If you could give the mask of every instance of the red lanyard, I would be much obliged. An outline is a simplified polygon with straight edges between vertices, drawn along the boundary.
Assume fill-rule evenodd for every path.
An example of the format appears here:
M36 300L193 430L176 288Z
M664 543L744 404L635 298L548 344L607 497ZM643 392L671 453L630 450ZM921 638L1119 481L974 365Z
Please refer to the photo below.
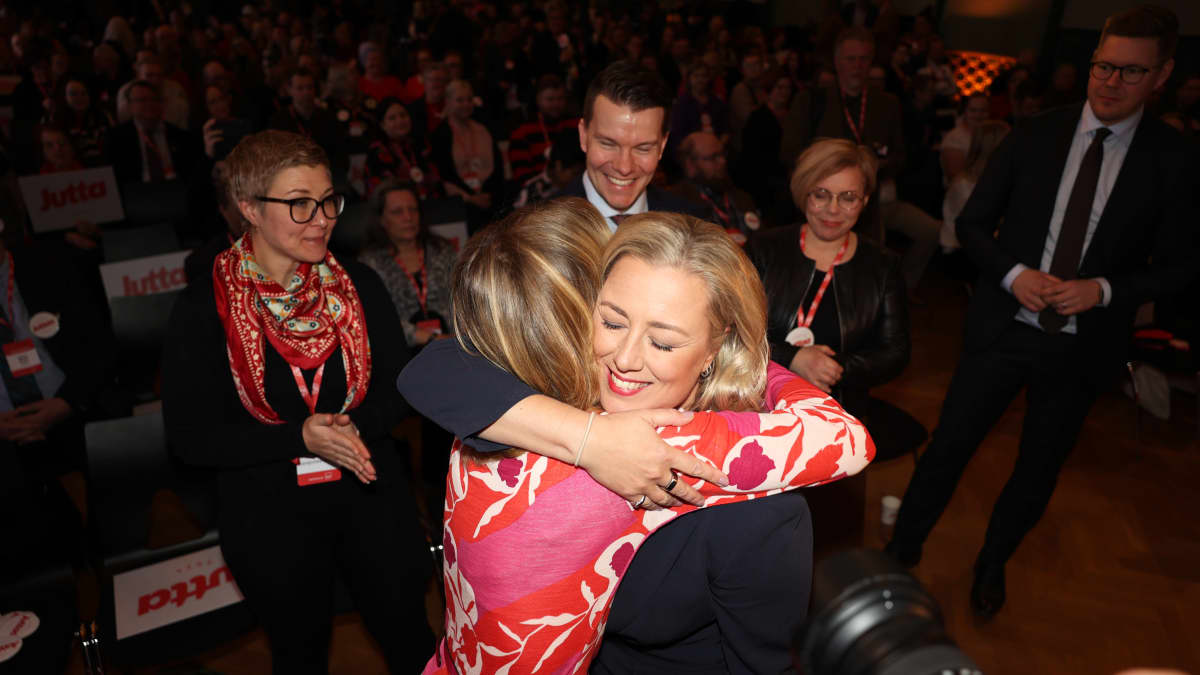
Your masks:
M842 106L845 117L851 131L859 144L862 144L862 134L865 129L865 117L867 96L865 85L860 96L861 102L859 120L857 127L843 101Z
M15 263L10 251L8 255L9 270L7 286L7 297L6 316L0 318L0 325L11 326L13 321L15 320L13 315L14 311L15 268Z
M301 396L308 408L311 414L315 414L316 405L322 382L325 363L322 363L318 368L314 377L311 393L306 385L301 368L292 364L291 369Z
M834 275L834 268L839 264L847 249L850 238L847 234L832 264L825 274L822 282L810 306L808 314L806 316L802 305L798 310L797 315L798 326L807 328L811 326L818 308ZM807 229L801 231L800 246L804 253Z
M711 205L715 213L727 227L737 225L737 223L731 223L730 218L733 213L733 209L728 192L724 196L724 205L728 212L724 211L706 194L702 191L698 192L702 198Z
M295 109L294 105L289 106L289 111L298 128L299 132L306 137L310 136L307 129L301 120Z
M173 165L169 156L164 160L163 155L158 146L151 136L143 131L139 127L138 133L148 152L154 152L159 158L163 165L164 176L168 179L174 178L174 174Z
M540 128L547 146L551 145L551 139L548 132L547 127L545 126L543 117L540 111L538 115L538 120Z
M398 251L394 259L404 272L406 276L412 284L417 294L417 298L423 315L427 314L426 309L427 303L428 287L427 268L425 264L424 250L420 251L420 270L421 280L419 285L414 275L410 273L404 264L402 257Z

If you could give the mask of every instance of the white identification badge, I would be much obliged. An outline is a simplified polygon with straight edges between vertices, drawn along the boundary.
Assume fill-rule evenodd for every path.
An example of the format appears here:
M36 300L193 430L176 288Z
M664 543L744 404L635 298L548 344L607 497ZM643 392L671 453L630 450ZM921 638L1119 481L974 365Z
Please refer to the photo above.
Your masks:
M27 611L15 611L0 616L0 638L6 639L11 638L25 639L34 633L40 625L40 621L35 613Z
M297 482L299 486L306 486L340 480L341 476L340 470L321 459L313 457L314 458L300 458L296 459Z
M479 178L474 176L464 178L464 181L469 188L474 191L478 192L482 186L482 182Z
M43 369L40 359L32 339L28 339L20 341L4 344L3 351L11 373L15 377L21 377L39 372Z
M785 339L790 345L803 348L814 345L815 337L812 331L807 327L800 326L791 330L787 335Z
M413 182L418 184L423 182L424 175L420 168L414 166L410 168L410 177Z
M30 322L30 330L32 334L40 339L47 339L55 336L59 332L61 325L58 316L49 312L38 312L31 317Z

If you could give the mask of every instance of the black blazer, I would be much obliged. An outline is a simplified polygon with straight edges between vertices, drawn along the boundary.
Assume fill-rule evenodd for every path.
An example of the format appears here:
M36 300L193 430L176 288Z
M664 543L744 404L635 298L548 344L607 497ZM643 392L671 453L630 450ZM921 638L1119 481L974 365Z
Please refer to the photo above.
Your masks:
M266 399L285 422L274 426L257 421L241 404L230 369L223 326L217 313L210 271L209 279L190 284L178 299L170 317L162 367L163 414L171 451L187 464L218 469L218 485L222 517L235 517L239 509L249 509L266 501L303 499L306 488L297 488L292 458L309 455L302 439L302 424L309 414L286 362L268 342L264 349ZM360 491L406 489L407 470L390 437L390 429L410 411L391 383L409 358L403 331L387 291L375 273L360 262L349 260L342 262L359 296L364 310L372 361L369 389L359 406L348 411L371 455L380 480L365 487L347 470L334 489L350 494ZM346 394L346 377L340 347L327 360L316 408L318 412L338 411Z
M142 182L143 163L138 133L133 120L115 126L110 130L105 146L117 183ZM165 132L174 170L180 180L186 181L191 178L203 155L200 141L190 133L164 121Z
M861 402L869 388L891 380L902 372L911 356L910 328L905 290L897 257L860 237L853 257L837 267L829 290L838 310L841 349L836 357L845 370L835 394L848 409L856 408L850 401ZM768 337L772 360L785 366L790 364L798 349L786 342L786 334L795 326L797 310L812 284L821 282L814 262L802 254L799 245L800 224L762 232L751 241L750 256L762 279L768 300Z
M64 399L80 417L86 417L113 375L115 343L109 318L104 308L93 301L90 294L81 290L83 285L76 273L68 250L62 245L50 242L39 242L32 245L16 247L11 252L15 265L15 283L30 317L40 312L47 312L59 316L60 332L42 342L52 358L67 378L55 395Z
M704 220L711 220L712 216L710 209L702 205L687 200L670 192L651 185L646 190L648 206L648 210L680 213L691 215ZM574 179L564 188L553 196L567 196L578 197L586 200L587 196L583 181L583 173Z
M1094 235L1079 268L1079 278L1106 277L1112 288L1111 304L1078 315L1079 357L1097 377L1121 363L1134 315L1140 305L1167 292L1182 289L1195 274L1197 246L1195 215L1200 205L1200 157L1195 143L1147 112L1140 121ZM1019 302L1001 287L1001 280L1018 262L1039 269L1053 207L1074 132L1082 112L1081 103L1052 110L1014 129L997 148L956 223L957 236L980 271L980 279L969 308L966 323L965 350L987 349L1018 312Z

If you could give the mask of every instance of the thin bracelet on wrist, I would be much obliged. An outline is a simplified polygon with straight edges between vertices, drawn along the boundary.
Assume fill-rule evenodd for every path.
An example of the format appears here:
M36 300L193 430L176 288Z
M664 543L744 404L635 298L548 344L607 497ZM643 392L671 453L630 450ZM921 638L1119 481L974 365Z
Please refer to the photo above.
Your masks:
M594 411L590 413L588 422L573 463L573 466L578 467L585 447L590 434L590 430L596 416L596 412Z

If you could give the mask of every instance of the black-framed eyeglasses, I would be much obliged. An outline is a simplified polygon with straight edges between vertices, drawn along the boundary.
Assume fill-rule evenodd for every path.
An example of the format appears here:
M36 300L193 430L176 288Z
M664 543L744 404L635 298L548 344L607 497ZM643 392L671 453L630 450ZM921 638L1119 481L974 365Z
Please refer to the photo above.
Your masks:
M1134 64L1121 66L1102 61L1095 61L1090 64L1090 75L1099 80L1106 81L1111 77L1114 71L1120 71L1120 79L1126 84L1136 84L1142 80L1147 73L1159 67L1146 67Z
M863 196L855 191L845 191L836 194L838 204L843 210L852 211L858 209L863 205ZM829 208L835 194L823 188L817 188L809 193L809 198L813 204L821 209Z
M285 204L289 205L290 215L293 221L298 224L304 224L310 222L315 216L319 207L327 219L334 219L342 214L345 204L345 195L334 193L320 200L308 197L284 199L261 196L256 196L255 199L261 202Z

